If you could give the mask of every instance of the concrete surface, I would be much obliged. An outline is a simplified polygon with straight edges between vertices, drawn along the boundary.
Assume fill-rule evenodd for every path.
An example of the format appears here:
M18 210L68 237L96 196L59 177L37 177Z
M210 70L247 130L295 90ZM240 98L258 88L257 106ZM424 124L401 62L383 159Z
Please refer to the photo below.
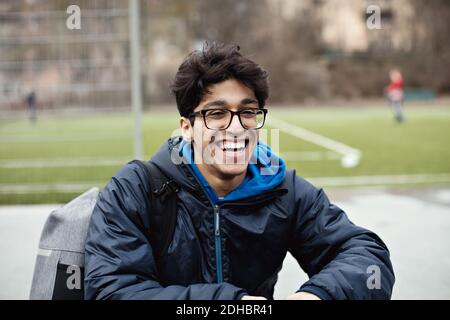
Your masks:
M450 299L450 188L424 188L422 189L409 189L387 190L379 189L331 190L327 192L331 200L345 211L354 223L375 231L386 243L389 247L396 276L393 299ZM0 206L0 299L28 299L37 247L42 227L50 211L61 205L36 205L32 206ZM282 299L295 291L307 278L306 274L299 268L292 256L288 255L284 263L275 292L275 299Z

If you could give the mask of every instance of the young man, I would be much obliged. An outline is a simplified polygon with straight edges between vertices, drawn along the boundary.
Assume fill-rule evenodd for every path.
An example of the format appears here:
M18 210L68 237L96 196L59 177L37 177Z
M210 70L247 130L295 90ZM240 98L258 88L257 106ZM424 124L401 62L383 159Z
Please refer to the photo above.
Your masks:
M403 99L404 93L404 84L403 77L399 69L393 69L389 72L390 82L386 90L388 98L394 113L395 118L398 123L402 123L404 120L404 116L402 110Z
M258 65L240 54L239 47L211 44L190 54L179 68L172 87L180 114L181 137L170 138L152 158L153 162L180 187L177 196L177 219L173 238L163 261L157 261L146 232L152 212L147 195L149 187L142 169L134 163L127 164L111 180L100 195L93 213L86 244L85 299L271 299L279 270L288 250L311 278L288 298L293 299L390 299L394 277L387 247L377 235L350 222L344 212L329 201L322 189L317 189L291 170L287 170L284 161L271 153L270 148L258 139L267 111L264 107L268 94L267 73ZM376 276L379 282L374 284L370 276Z

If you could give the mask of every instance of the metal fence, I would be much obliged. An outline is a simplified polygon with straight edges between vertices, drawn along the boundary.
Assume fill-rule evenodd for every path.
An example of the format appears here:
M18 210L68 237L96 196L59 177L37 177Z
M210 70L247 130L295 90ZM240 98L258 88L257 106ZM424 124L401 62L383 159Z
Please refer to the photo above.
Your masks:
M26 108L26 96L31 92L35 92L38 107L47 109L70 108L118 108L130 106L130 59L128 1L109 0L107 1L84 1L79 17L79 30L73 23L77 13L76 10L68 10L70 3L63 1L54 2L34 1L8 1L0 3L0 111L16 111Z

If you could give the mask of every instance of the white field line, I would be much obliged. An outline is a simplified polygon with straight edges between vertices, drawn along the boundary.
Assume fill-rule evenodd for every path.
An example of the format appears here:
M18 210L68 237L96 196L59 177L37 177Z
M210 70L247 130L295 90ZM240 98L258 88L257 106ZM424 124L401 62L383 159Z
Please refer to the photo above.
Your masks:
M359 186L382 185L396 185L401 184L424 183L450 183L450 174L444 173L439 174L424 174L402 175L392 175L370 176L337 177L325 177L307 178L308 181L317 186L329 187L338 186Z
M309 161L330 160L338 160L342 159L340 155L334 152L328 151L305 151L301 152L282 152L280 153L280 157L287 161Z
M361 151L339 142L323 136L308 130L291 124L285 121L276 118L271 115L268 119L269 125L274 128L277 128L286 133L296 137L307 141L325 148L336 152L345 156L351 154L361 156Z
M113 137L109 135L87 134L67 135L58 135L53 135L0 135L0 142L4 143L26 142L64 142L91 141L95 141L112 140L110 139L119 140L128 140L132 138L128 135L122 135Z
M132 159L126 159L125 157L121 159L111 159L81 158L75 159L71 158L61 159L16 159L0 160L0 168L6 168L10 169L15 168L35 168L68 167L110 166L123 165Z
M0 160L0 169L11 169L34 168L46 168L69 167L87 167L110 166L118 166L123 165L132 160L131 158L115 159L80 158L76 159L67 158L65 159L16 159ZM284 152L280 154L283 159L289 161L309 161L332 160L340 160L342 157L334 152L312 151L305 151L303 152Z
M358 186L385 185L390 185L430 183L450 183L450 174L446 173L438 174L425 174L403 175L360 176L346 177L323 177L305 178L306 180L319 187ZM40 193L48 192L67 193L72 193L83 192L93 187L103 188L105 182L80 182L76 183L64 183L42 184L0 184L0 194L17 194Z
M34 184L0 184L0 194L18 194L41 193L49 192L66 193L74 193L83 192L93 187L103 188L105 182L80 182L76 183L66 183Z

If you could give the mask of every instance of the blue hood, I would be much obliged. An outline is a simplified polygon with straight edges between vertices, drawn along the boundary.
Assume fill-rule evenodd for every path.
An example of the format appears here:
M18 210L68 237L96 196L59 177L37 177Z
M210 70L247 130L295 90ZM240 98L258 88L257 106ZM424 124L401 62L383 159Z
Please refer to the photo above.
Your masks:
M265 191L272 190L281 184L285 178L286 166L284 160L273 153L270 147L259 140L254 150L250 163L249 163L246 176L242 183L224 197L219 197L201 173L193 160L194 154L192 144L183 139L180 145L181 155L192 170L199 183L205 190L210 198L216 205L228 201L233 201L257 195Z

